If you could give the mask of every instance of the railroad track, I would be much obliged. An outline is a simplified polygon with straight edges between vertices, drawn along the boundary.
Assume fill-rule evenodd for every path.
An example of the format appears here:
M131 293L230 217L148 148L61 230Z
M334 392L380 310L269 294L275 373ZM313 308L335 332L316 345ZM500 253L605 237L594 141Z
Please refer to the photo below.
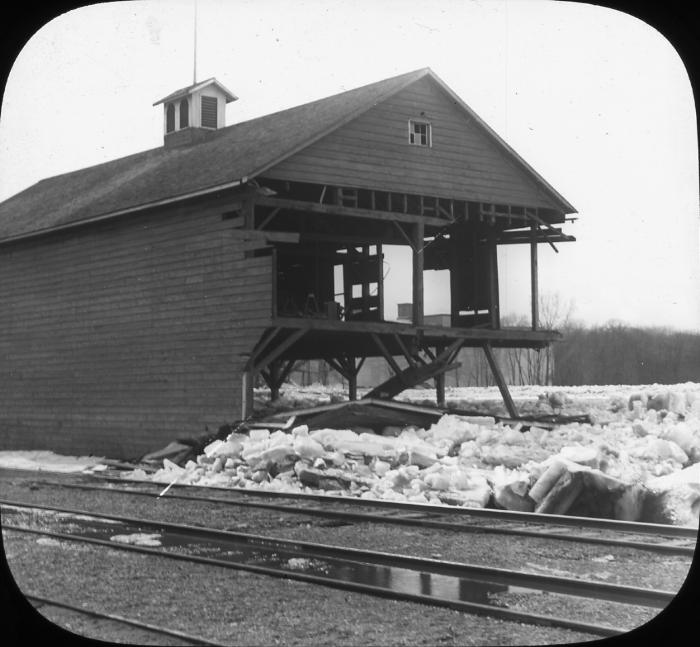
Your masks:
M153 634L165 637L170 640L175 638L192 645L203 645L215 647L226 647L224 643L217 642L183 632L110 613L90 609L65 602L29 593L24 596L38 609L53 607L67 610L77 615L94 619L98 621L104 621L116 623L139 629L147 634Z
M225 498L182 493L184 489L191 490L193 486L177 485L179 494L169 490L161 497L209 503L223 504L332 519L347 523L378 523L430 528L461 532L484 533L533 537L569 542L587 543L620 548L631 548L667 554L690 556L694 554L698 531L694 528L591 518L516 512L504 510L451 507L300 493L289 493L212 487L203 489L225 494ZM137 482L143 489L85 484L46 482L47 485L83 490L97 490L123 495L132 495L159 498L164 485L151 482ZM104 481L123 484L124 480L100 477ZM347 510L357 506L372 510L372 512ZM263 498L287 501L280 503L259 500Z
M83 542L118 549L254 572L259 574L298 580L341 589L444 607L521 622L566 628L595 635L608 636L623 633L625 629L553 616L536 614L500 606L497 595L513 591L541 592L658 608L664 608L675 596L672 592L515 571L478 565L343 547L157 521L9 501L0 501L4 530L45 535L61 540ZM132 537L144 532L152 539L150 547L121 542L114 537ZM38 528L31 524L39 520L54 529Z

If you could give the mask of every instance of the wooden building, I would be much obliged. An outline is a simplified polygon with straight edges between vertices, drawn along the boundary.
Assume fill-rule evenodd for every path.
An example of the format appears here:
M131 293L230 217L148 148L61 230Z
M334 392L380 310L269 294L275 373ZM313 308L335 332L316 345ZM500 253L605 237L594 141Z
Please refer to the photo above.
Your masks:
M574 209L429 69L423 69L225 128L224 106L237 98L214 78L182 89L164 98L164 146L41 181L0 204L0 424L4 448L39 448L133 458L178 436L251 415L253 379L261 374L275 393L297 359L324 359L348 378L355 398L354 377L364 357L382 356L399 374L374 390L373 396L390 397L416 382L435 378L440 398L442 377L463 345L481 347L490 359L495 346L542 348L558 338L558 333L537 327L537 244L571 240L559 227ZM530 245L532 256L532 326L526 330L500 328L496 246L517 243ZM413 250L411 323L386 322L383 310L382 245L408 245ZM429 325L423 318L423 271L430 269L450 270L452 327ZM500 380L506 404L513 408L505 384ZM395 357L404 357L409 368L400 370Z

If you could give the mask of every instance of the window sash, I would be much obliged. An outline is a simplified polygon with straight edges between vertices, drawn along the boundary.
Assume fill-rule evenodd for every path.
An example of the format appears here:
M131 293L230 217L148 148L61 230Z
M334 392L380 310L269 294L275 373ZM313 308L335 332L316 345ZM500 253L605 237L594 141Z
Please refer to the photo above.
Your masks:
M427 147L431 147L432 143L431 138L431 123L422 121L413 120L409 120L409 143L412 145Z

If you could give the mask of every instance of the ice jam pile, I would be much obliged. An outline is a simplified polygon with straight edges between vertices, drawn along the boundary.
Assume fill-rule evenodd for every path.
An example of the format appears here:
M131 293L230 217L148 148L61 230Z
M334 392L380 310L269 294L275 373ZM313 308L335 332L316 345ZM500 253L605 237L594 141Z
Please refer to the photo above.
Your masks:
M671 387L592 387L587 392L580 387L564 394L572 411L589 410L594 424L570 424L550 430L533 426L528 431L496 422L493 417L445 415L427 429L387 427L379 435L363 429L325 429L309 431L303 424L288 431L255 429L246 434L231 434L225 441L217 440L205 448L203 455L181 467L165 459L163 468L150 477L155 481L294 492L318 492L363 498L578 515L696 526L700 512L700 385L688 384ZM542 386L535 404L542 405ZM130 476L146 478L143 472Z

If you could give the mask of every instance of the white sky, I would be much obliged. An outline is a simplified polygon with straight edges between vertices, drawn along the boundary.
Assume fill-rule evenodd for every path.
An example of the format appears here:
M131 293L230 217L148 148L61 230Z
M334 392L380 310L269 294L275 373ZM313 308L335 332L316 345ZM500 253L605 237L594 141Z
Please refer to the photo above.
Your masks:
M575 317L590 324L614 319L635 324L700 330L700 252L696 121L691 88L684 66L670 43L653 28L626 14L590 5L540 0L466 2L436 1L198 0L198 81L214 75L239 97L227 110L227 125L428 65L577 209L579 220L565 228L578 242L560 244L557 255L546 245L540 245L540 291L575 301ZM44 178L162 145L162 107L152 103L193 80L193 3L148 0L93 5L64 14L38 31L19 56L9 77L0 120L0 200ZM512 246L501 257L501 312L529 314L529 264L526 247ZM386 315L395 316L395 301L410 301L410 283L395 284L402 272L398 260L391 260ZM426 272L426 312L444 311L441 295Z

